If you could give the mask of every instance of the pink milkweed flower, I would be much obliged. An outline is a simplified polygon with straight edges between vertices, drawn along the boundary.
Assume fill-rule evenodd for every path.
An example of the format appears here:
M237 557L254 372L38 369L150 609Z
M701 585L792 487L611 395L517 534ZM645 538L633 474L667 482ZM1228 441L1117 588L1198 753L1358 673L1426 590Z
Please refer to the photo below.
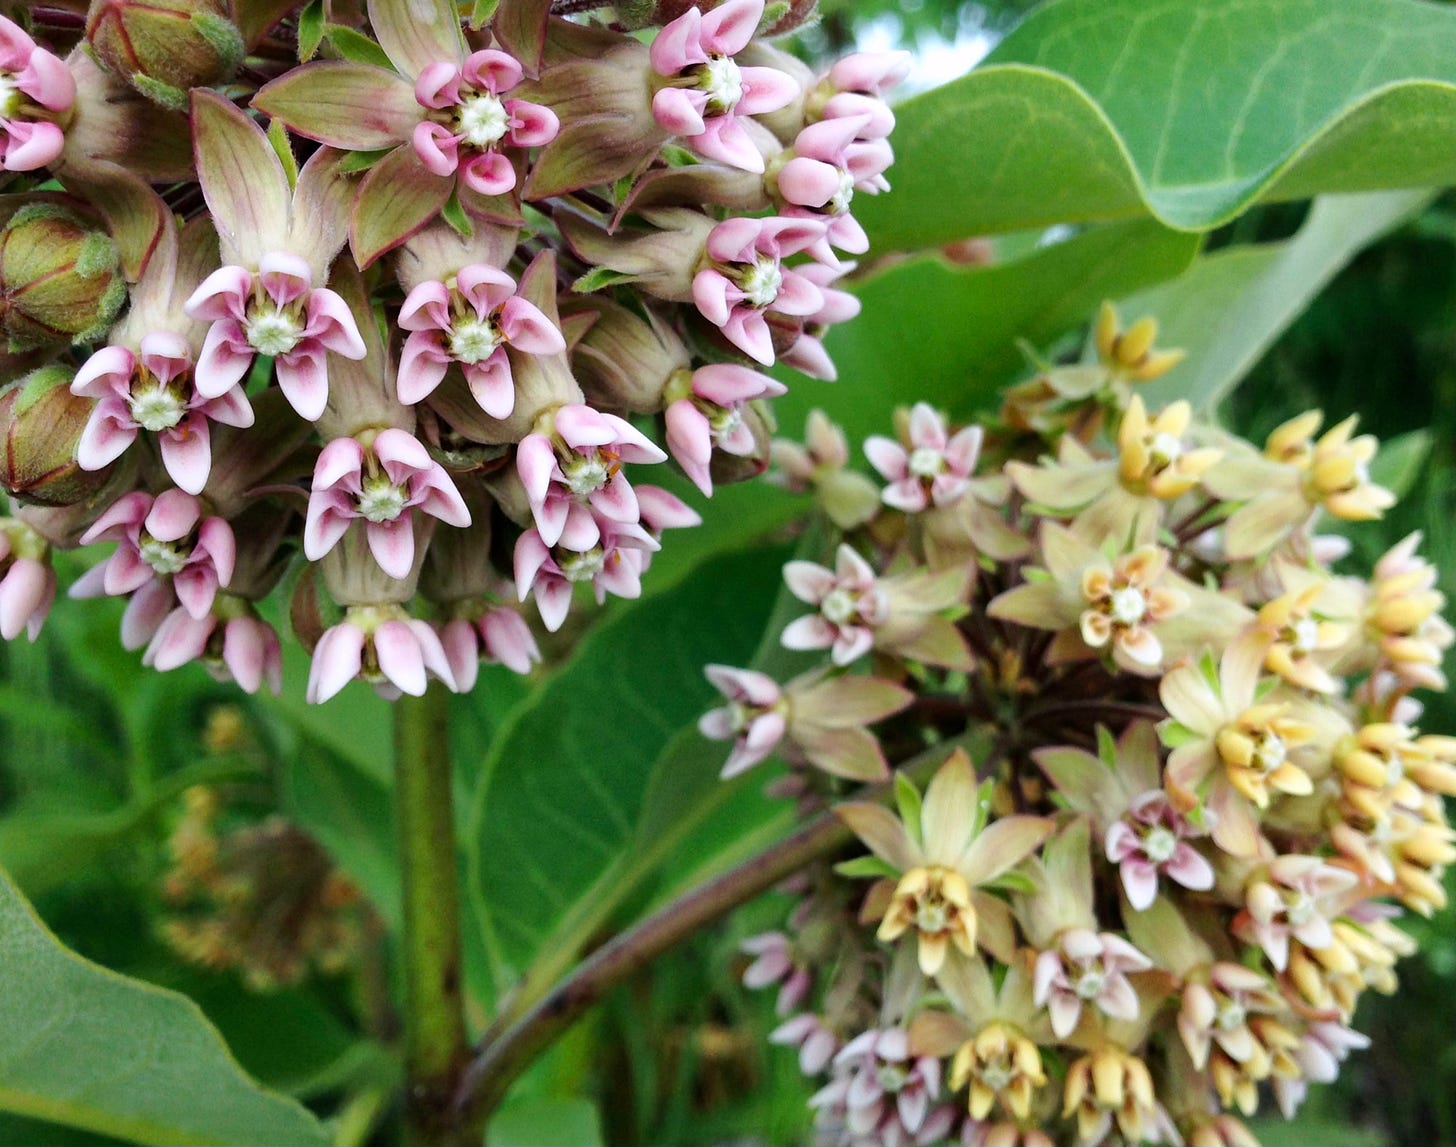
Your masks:
M836 566L833 571L808 561L797 560L786 563L784 570L785 581L791 593L800 600L818 607L818 612L796 619L784 629L781 640L786 648L799 650L832 649L831 658L835 665L848 665L870 650L874 643L876 627L884 623L889 614L889 599L868 563L847 544L841 544L836 554Z
M438 635L428 622L411 617L398 605L350 606L343 622L326 630L320 637L313 654L306 696L308 703L324 703L357 677L372 683L377 692L391 701L404 693L414 696L424 695L431 674L453 691L458 691L446 654Z
M1110 933L1099 934L1084 928L1069 928L1057 938L1056 946L1037 955L1033 976L1033 999L1036 1004L1048 1008L1052 1029L1058 1039L1066 1039L1076 1027L1085 1003L1090 1003L1109 1018L1133 1022L1139 1017L1139 1000L1136 990L1127 978L1127 973L1145 971L1153 966L1150 959L1127 941Z
M939 413L926 403L916 403L911 411L908 427L908 447L885 437L873 436L866 440L865 452L874 468L890 483L881 496L887 505L909 512L924 511L931 503L938 507L952 504L965 494L978 459L983 436L980 426L966 427L952 436Z
M1207 890L1213 888L1215 876L1211 863L1187 842L1187 838L1205 835L1179 812L1161 790L1153 790L1135 798L1123 818L1113 822L1106 830L1105 849L1108 861L1119 866L1121 880L1131 906L1140 911L1149 907L1156 897L1159 875L1165 876L1190 890ZM1216 814L1205 810L1205 817L1211 820Z
M163 673L195 660L203 659L209 671L220 680L232 680L250 695L256 693L265 681L275 697L281 693L282 675L282 652L278 635L271 625L257 617L246 614L226 617L214 610L202 618L195 618L184 608L177 608L166 616L143 653L143 664Z
M795 140L788 159L776 176L777 193L786 205L782 214L791 217L823 218L827 226L824 238L809 250L815 259L834 266L839 261L833 249L860 255L869 249L869 238L850 212L855 191L877 194L886 185L881 176L894 159L887 141L859 141L858 132L869 122L866 116L819 121L803 128Z
M501 664L517 674L526 675L541 658L539 648L526 622L514 608L496 606L475 619L455 618L440 626L440 637L459 692L468 693L474 688L482 658L491 663Z
M76 95L75 81L65 62L37 44L17 23L0 15L0 135L0 169L19 172L32 171L52 163L62 151L65 137L60 126L46 118L46 113L65 113L71 109Z
M696 527L703 522L701 516L678 497L659 487L648 485L633 488L639 504L641 526L654 541L660 542L663 532L667 529ZM637 562L640 577L649 568L654 551L645 549L624 551L624 556Z
M108 559L83 575L70 589L71 596L80 598L104 595L119 596L154 587L146 600L151 616L161 600L163 616L170 607L172 592L191 616L200 620L210 613L218 590L228 587L235 565L236 543L231 526L219 516L204 517L200 499L175 488L155 496L138 490L126 495L105 511L80 538L81 545L102 541L117 541L117 549Z
M703 736L716 740L734 740L734 745L720 775L729 779L766 759L778 746L786 734L788 703L778 683L764 673L715 664L705 666L704 671L709 681L729 702L726 706L711 710L700 718L698 726Z
M775 348L764 312L773 311L792 316L812 316L824 306L824 295L809 277L783 265L783 259L809 248L825 236L825 223L816 219L738 217L715 225L706 241L706 253L711 265L697 272L692 283L692 296L699 311L723 332L728 341L762 365L773 365Z
M682 371L668 388L665 418L668 448L685 473L705 495L711 496L713 487L709 466L713 448L738 456L750 455L756 447L752 431L743 418L743 404L756 399L786 394L786 387L772 378L734 364L709 364L689 374Z
M261 257L257 272L236 265L224 266L206 278L184 305L187 316L211 323L194 374L196 392L208 399L220 397L245 378L257 354L274 357L279 386L300 417L313 422L322 415L328 400L326 353L330 351L351 359L363 359L367 352L352 312L342 297L327 287L312 288L312 272L305 258L276 251Z
M517 294L516 280L492 266L479 263L464 267L449 280L420 282L406 297L398 320L400 327L411 332L404 344L398 374L399 401L412 405L425 399L442 382L452 361L459 364L477 404L493 418L507 418L515 408L515 386L505 346L530 354L561 354L567 347L559 330L538 307Z
M1338 1079L1340 1066L1352 1050L1364 1050L1372 1044L1369 1037L1338 1022L1324 1021L1310 1023L1293 1055L1301 1074L1295 1079L1276 1074L1271 1080L1277 1103L1286 1120L1292 1120L1306 1097L1310 1083L1328 1084Z
M415 127L411 139L415 153L427 169L439 176L458 174L463 183L481 195L492 196L508 193L516 186L516 171L511 159L500 151L502 144L521 149L545 145L555 138L561 125L551 109L522 99L503 99L503 94L518 86L523 76L521 65L508 54L493 48L472 52L459 64L441 60L427 65L417 77L413 91L420 106L446 115L427 118Z
M835 1078L808 1102L815 1108L843 1106L849 1132L860 1137L878 1131L874 1142L909 1142L922 1127L932 1102L939 1097L941 1084L941 1062L934 1056L912 1056L907 1031L898 1027L863 1032L850 1041L834 1056ZM896 1126L888 1129L881 1126L888 1115Z
M817 118L823 120L851 117L868 117L868 123L860 130L860 138L867 140L884 139L894 129L895 117L883 98L885 92L905 80L913 63L911 54L903 51L854 53L838 60L816 87L810 101Z
M822 292L823 304L818 310L804 318L800 335L790 348L780 356L783 363L813 378L829 381L837 379L837 371L821 340L831 326L853 319L860 313L861 304L858 298L848 292L834 288L833 283L856 267L855 263L815 262L796 268L797 273L811 282ZM817 256L817 247L810 247L810 253Z
M38 533L16 519L0 519L0 638L11 641L24 630L32 643L36 640L52 605L56 590L56 575L48 560L49 545Z
M706 13L694 6L663 27L651 45L649 56L654 71L669 81L653 95L652 113L659 126L685 139L701 156L758 174L765 170L764 159L738 117L778 111L800 95L800 85L786 73L771 67L740 67L733 58L750 42L763 15L764 0L728 0Z
M749 937L740 942L739 950L754 957L742 976L742 983L746 988L759 989L775 984L780 985L775 1007L777 1016L785 1017L803 1004L812 986L813 978L808 970L795 961L790 940L781 932L768 932Z
M402 429L388 428L371 435L333 439L320 453L315 467L304 532L304 552L310 561L318 561L335 546L355 519L364 519L369 549L382 570L393 578L407 578L414 563L415 543L411 511L414 507L450 525L465 529L471 522L469 511L450 477L417 439Z
M1331 921L1338 912L1338 898L1358 883L1358 877L1348 869L1327 863L1319 857L1283 854L1270 864L1264 877L1252 881L1245 891L1245 908L1235 919L1232 930L1240 938L1261 948L1279 972L1287 967L1291 937L1315 952L1328 947L1335 941Z
M533 595L545 628L553 632L560 628L568 612L575 583L590 581L599 605L609 592L622 598L636 598L641 594L640 566L633 551L658 549L658 543L637 524L617 522L595 517L592 525L597 541L580 550L568 547L569 536L559 545L549 547L536 527L523 533L514 550L514 569L519 601ZM578 517L587 512L576 506Z
M627 527L639 521L640 507L636 495L621 468L623 463L657 463L665 460L667 454L626 420L582 404L567 404L550 413L548 426L525 437L518 446L516 462L518 474L526 491L541 542L549 548L560 543L571 526L573 536L565 540L568 548L584 552L595 546L599 519Z
M773 1030L768 1037L769 1042L784 1046L796 1046L799 1050L799 1064L801 1072L806 1076L818 1075L829 1064L839 1047L840 1040L833 1030L826 1025L820 1017L809 1013L802 1013L790 1018Z
M215 397L203 396L194 384L192 347L184 336L170 331L154 331L143 336L137 353L119 344L97 350L78 371L70 388L73 394L98 400L77 445L77 463L85 470L100 470L124 453L143 430L156 434L163 464L171 480L188 494L200 494L211 472L209 421L244 429L253 425L254 413L240 385L234 384Z
M1196 1068L1203 1070L1215 1043L1234 1063L1246 1063L1257 1051L1259 1044L1248 1024L1249 1016L1282 1012L1286 1005L1270 981L1258 971L1230 962L1217 962L1208 966L1206 972L1190 977L1183 990L1176 1024L1181 1040Z

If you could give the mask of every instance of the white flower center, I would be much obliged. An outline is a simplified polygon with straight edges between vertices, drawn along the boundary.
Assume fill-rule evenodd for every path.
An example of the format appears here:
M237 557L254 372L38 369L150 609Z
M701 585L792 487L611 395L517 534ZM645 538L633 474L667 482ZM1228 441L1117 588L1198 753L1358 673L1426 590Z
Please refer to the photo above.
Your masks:
M137 424L151 432L158 432L175 427L182 419L186 408L179 396L166 387L156 384L134 389L127 398L132 416Z
M1150 829L1143 840L1143 850L1148 859L1157 865L1165 862L1173 856L1177 846L1177 835L1165 826L1159 825Z
M1177 437L1163 431L1152 436L1148 444L1150 459L1153 465L1161 469L1169 466L1177 460L1183 452L1183 442Z
M782 273L777 260L761 257L742 271L738 278L738 285L745 295L749 305L759 308L766 307L773 303L777 298L782 285Z
M1386 767L1386 787L1392 787L1400 783L1404 777L1404 766L1402 756L1396 751L1392 750L1387 758Z
M611 478L611 471L605 462L594 454L589 456L579 455L563 464L562 469L566 484L573 496L580 498L586 497L604 487Z
M1235 999L1224 999L1218 1006L1215 1018L1215 1024L1221 1030L1227 1032L1235 1030L1245 1025L1247 1014L1245 1007Z
M884 1063L877 1069L876 1080L883 1092L894 1094L903 1089L909 1079L909 1073L902 1064L890 1063Z
M1297 653L1310 653L1318 648L1319 630L1318 623L1312 618L1305 617L1299 620L1292 625L1292 645Z
M945 471L945 460L941 452L930 447L917 447L908 455L907 466L909 473L920 479L933 479Z
M1013 1068L1008 1065L999 1063L991 1063L983 1067L979 1073L981 1082L993 1091L999 1092L1003 1090L1013 1082L1017 1074Z
M826 205L830 213L834 215L841 215L846 213L850 210L855 190L855 178L846 170L841 170L839 176L839 187Z
M1106 981L1106 975L1099 969L1089 968L1083 972L1074 985L1075 995L1084 1000L1091 1000L1096 998L1102 991Z
M1282 766L1287 758L1287 747L1282 738L1271 731L1266 731L1261 737L1253 753L1254 761L1264 773L1272 772Z
M452 329L449 340L449 350L455 360L468 364L476 364L489 357L503 341L495 325L488 320L472 320L457 323Z
M586 552L568 551L556 560L564 578L573 583L592 580L602 569L605 562L605 555L600 546Z
M1286 915L1290 924L1295 927L1299 927L1308 923L1316 913L1316 906L1314 900L1306 894L1301 892L1289 903Z
M926 933L936 934L946 930L948 922L948 914L945 903L937 899L922 902L917 906L916 915L916 926L918 931Z
M8 73L0 72L0 118L11 119L17 114L23 96L13 75Z
M1147 602L1142 592L1135 587L1125 586L1112 592L1110 602L1110 612L1112 620L1123 625L1134 625L1143 619L1147 611Z
M822 615L829 621L837 625L844 625L854 618L858 604L857 596L844 588L836 588L826 595L820 606Z
M188 555L180 550L175 543L162 541L150 537L144 536L138 546L139 556L159 574L168 575L177 573L186 565Z
M739 67L732 58L721 56L712 56L702 68L697 86L708 95L709 109L720 114L731 112L743 96L743 80Z
M358 513L367 520L373 522L391 521L397 518L404 509L407 498L407 492L383 475L364 481L362 491L357 500Z
M302 335L303 323L296 318L278 309L251 313L244 324L246 337L250 345L261 354L273 357L289 352L296 347Z
M478 93L465 97L459 104L457 118L459 133L474 148L486 150L503 138L509 128L510 116L503 104L496 96L489 93Z
M743 423L741 410L736 404L728 407L713 406L706 413L711 431L716 438L725 438L736 432Z
M731 701L728 706L735 733L745 733L763 710L740 701Z

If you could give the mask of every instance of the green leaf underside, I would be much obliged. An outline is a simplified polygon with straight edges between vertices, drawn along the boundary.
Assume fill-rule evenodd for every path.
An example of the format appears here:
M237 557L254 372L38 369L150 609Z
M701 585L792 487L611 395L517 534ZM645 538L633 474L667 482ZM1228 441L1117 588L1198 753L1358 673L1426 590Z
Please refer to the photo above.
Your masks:
M0 875L0 967L5 968L6 990L0 998L0 1110L151 1144L325 1144L330 1140L316 1120L297 1103L265 1091L247 1077L194 1003L179 995L119 976L66 950L51 935L6 876Z
M630 865L656 759L667 744L709 707L716 694L701 673L704 663L746 664L759 642L780 578L783 552L768 549L719 557L681 582L608 620L582 643L572 661L539 690L497 740L483 770L467 844L470 889L497 977L505 981L538 954L549 937L570 933L572 920L592 913L607 890L620 897L624 870ZM719 767L725 750L719 745L713 768Z
M973 235L1024 229L1062 221L1102 220L1149 214L1174 227L1202 231L1222 224L1261 200L1302 198L1318 193L1456 183L1456 152L1447 145L1456 130L1456 10L1413 0L1063 0L1034 12L976 71L898 106L893 196L857 200L856 210L880 249L914 249Z
M1003 383L1026 369L1015 344L1018 337L1039 345L1089 319L1103 299L1117 297L1180 273L1192 261L1199 243L1197 236L1173 231L1149 220L1098 227L1010 263L989 267L955 266L932 254L902 262L854 287L864 306L859 317L832 330L827 346L841 373L833 393L802 380L775 404L783 434L796 436L810 407L827 404L848 434L855 455L865 434L887 432L892 407L922 399L964 417L994 404Z
M1183 275L1125 299L1119 305L1126 319L1149 314L1159 321L1159 345L1185 349L1187 358L1162 378L1139 389L1152 407L1183 397L1199 408L1211 411L1255 365L1275 340L1349 260L1364 248L1418 211L1430 199L1430 193L1399 191L1319 198L1296 236L1278 243L1227 248L1199 260Z

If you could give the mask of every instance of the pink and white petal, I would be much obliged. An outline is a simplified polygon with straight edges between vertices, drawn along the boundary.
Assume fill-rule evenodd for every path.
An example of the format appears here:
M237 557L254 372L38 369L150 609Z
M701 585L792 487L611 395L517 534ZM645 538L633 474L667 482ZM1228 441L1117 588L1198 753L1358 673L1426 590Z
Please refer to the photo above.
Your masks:
M703 398L725 407L760 397L776 397L785 393L787 389L783 384L768 376L737 364L717 363L701 367L692 373L692 392Z
M565 339L560 331L541 310L524 298L514 296L507 299L501 307L498 320L502 334L512 348L534 355L563 354L566 349Z
M423 107L433 109L443 109L458 104L462 70L460 66L443 59L437 59L425 66L416 79L414 87L415 100Z
M246 305L251 295L254 273L240 266L228 265L213 272L195 289L184 305L184 312L192 319L205 322L232 319L240 321L244 318Z
M504 271L487 263L473 263L461 269L457 274L457 290L471 305L477 317L483 319L516 295L517 281Z
M681 399L670 404L664 414L667 444L672 456L685 470L690 466L703 470L711 457L713 444L710 426L706 417L690 399ZM701 489L703 483L697 483Z
M442 332L432 329L420 329L412 332L405 340L397 375L397 390L399 401L407 405L413 405L422 401L430 395L444 379L452 360L444 348Z
M832 647L831 659L836 666L848 666L869 652L873 646L873 632L864 626L841 627Z
M408 432L397 428L387 428L377 434L372 448L375 455L391 482L402 486L417 474L431 471L436 465L425 446Z
M613 434L611 441L622 460L631 463L659 463L666 460L667 455L659 446L625 419L613 414L600 413L599 417Z
M268 637L272 631L265 623L250 617L239 617L229 620L223 628L222 659L234 681L248 694L256 694L261 685L268 668Z
M164 541L178 541L191 533L201 517L201 505L194 496L177 490L166 490L154 499L143 521L143 527L153 538Z
M411 144L417 156L426 169L438 176L448 176L454 174L459 166L458 153L459 138L440 124L422 121L414 130L411 137Z
M774 364L774 352L771 332L765 319L759 312L738 307L721 327L724 335L732 344L759 363L767 366Z
M904 447L897 442L882 436L871 436L864 441L864 452L873 467L888 481L898 481L908 476L908 455Z
M505 108L510 116L511 124L507 139L513 146L525 148L543 146L556 138L560 130L560 120L550 108L529 101L516 99L505 101Z
M808 604L817 605L836 587L837 578L834 572L816 563L803 560L791 560L784 565L783 573L785 582L794 596Z
M110 396L125 398L129 391L129 386L136 360L132 352L125 347L112 345L94 352L77 371L70 386L71 394L102 400Z
M93 471L102 469L124 453L136 439L138 431L128 406L124 401L115 397L106 397L92 410L76 448L76 462L84 470Z
M415 545L412 518L408 510L391 521L366 522L366 536L370 551L381 569L391 577L402 580L409 576L415 558Z
M327 288L319 288L310 292L306 308L305 338L317 339L327 349L348 359L361 360L366 357L367 351L358 327L356 318L348 304L337 292Z
M426 670L442 682L453 692L462 692L454 676L442 642L434 627L425 621L417 619L407 619L405 623L413 633L421 654Z
M520 675L529 674L533 664L541 660L540 651L527 623L514 609L498 608L487 613L478 623L487 656Z
M303 539L305 556L310 561L320 561L343 537L357 513L349 498L343 492L335 490L321 490L313 493L309 501Z
M489 151L471 158L460 170L460 179L467 187L483 196L497 196L506 194L516 186L517 176L515 167L508 157L498 151Z
M754 174L762 174L765 170L764 157L736 115L727 114L707 119L701 132L686 139L691 147L701 155Z
M413 696L422 696L427 689L428 680L421 648L415 634L406 622L399 620L388 620L379 625L373 633L373 644L380 670L384 677L403 692Z
M337 488L355 494L362 492L362 474L365 452L361 444L353 437L340 437L332 440L322 449L316 461L311 487L314 492Z
M495 49L483 49L472 53L466 58L461 68L461 76L465 82L479 89L485 89L496 96L519 85L523 74L521 65L508 53Z
M812 650L827 649L833 647L838 637L838 629L825 619L822 615L815 613L798 618L785 627L781 636L781 643L785 648L797 650Z
M257 279L273 302L282 308L308 295L312 280L312 271L307 261L301 257L292 253L275 251L262 256L259 261Z
M211 470L210 433L207 417L195 410L187 415L178 426L159 435L161 459L168 475L177 486L189 494L200 494L205 486Z
M255 421L255 414L241 386L235 386L218 397L199 400L195 397L190 409L211 421L242 429L251 427Z
M1128 857L1120 863L1120 875L1131 906L1138 911L1146 910L1156 900L1158 885L1158 869L1152 862L1132 857Z
M1075 1029L1081 1014L1082 1005L1080 999L1073 993L1063 990L1054 990L1048 1002L1048 1009L1053 1033L1059 1039L1064 1039Z
M1213 888L1215 881L1215 875L1212 865L1202 854L1186 843L1180 842L1177 846L1173 855L1164 865L1164 870L1170 878L1186 888L1197 891L1205 891Z
M450 324L449 306L451 294L442 282L435 280L428 280L419 284L410 291L403 304L397 322L401 328L413 332L447 328Z
M206 335L194 374L194 390L204 398L216 398L237 385L247 374L257 354L248 342L241 326L236 320L228 318L213 322Z
M76 82L65 62L51 52L37 47L30 55L25 65L14 78L16 87L31 97L35 102L52 111L63 112L71 109L76 97Z
M208 640L216 625L216 620L210 613L195 619L184 609L177 609L168 614L152 638L143 656L143 664L162 672L170 671L201 657L205 651Z
M0 120L0 128L7 136L1 167L9 171L28 172L45 167L54 162L64 149L64 134L57 125L49 122L29 122L17 120Z
M661 28L649 49L649 61L656 72L664 76L674 76L689 66L707 62L707 55L702 46L702 14L695 6Z
M149 642L165 618L172 610L176 601L171 587L166 580L154 578L145 583L131 597L123 613L120 630L121 643L126 650L140 650Z
M546 629L551 632L556 632L564 622L571 605L572 593L571 583L556 575L537 581L534 592L534 596L539 614Z
M54 577L46 567L34 559L21 558L14 561L10 568L0 580L0 637L7 641L15 639L26 627L54 590Z
M793 102L801 93L800 84L789 75L777 68L757 66L749 66L740 68L743 89L743 93L735 108L738 115L757 115L778 111Z
M699 40L704 50L717 55L734 56L748 45L762 19L765 5L763 0L727 0L702 16L699 34Z
M524 602L529 595L534 584L542 575L543 567L551 566L545 570L547 576L554 576L556 571L548 547L539 535L539 531L532 529L524 532L517 541L513 556L513 572L519 601Z
M463 364L462 369L469 389L478 406L489 416L499 419L506 419L513 412L516 398L514 380L508 357L503 348L497 347L488 358L476 364Z
M433 463L428 471L411 482L411 496L409 504L417 506L421 511L451 526L462 529L471 526L471 515L454 482L440 465Z
M478 678L480 655L480 642L475 626L465 619L455 618L445 623L440 629L440 640L458 691L464 693L472 690Z
M668 87L658 91L652 99L652 110L654 119L661 128L675 135L689 138L699 136L706 129L703 114L707 101L706 93L688 89Z
M780 194L788 203L810 208L822 208L839 193L841 182L839 169L827 163L800 155L788 161L779 172L777 179Z
M604 485L589 496L589 503L593 511L614 523L629 524L640 521L640 511L636 495L625 475L619 471L608 480Z
M314 650L305 699L310 703L322 703L333 697L358 675L361 669L366 636L359 627L348 621L327 630L320 638Z
M310 422L317 421L326 410L328 399L328 384L325 352L322 346L310 343L302 343L293 350L275 360L275 372L279 386L287 400L300 417Z
M201 618L210 614L219 586L219 580L215 570L208 562L187 566L173 575L173 588L178 600L193 617Z

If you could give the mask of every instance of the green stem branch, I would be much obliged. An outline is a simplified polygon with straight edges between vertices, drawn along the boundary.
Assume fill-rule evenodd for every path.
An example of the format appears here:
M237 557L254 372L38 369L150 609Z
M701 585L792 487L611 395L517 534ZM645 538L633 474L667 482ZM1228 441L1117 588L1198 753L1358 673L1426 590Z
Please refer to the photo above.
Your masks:
M403 885L403 920L402 943L406 995L404 1048L406 1088L406 1141L421 1147L462 1142L482 1142L483 1136L467 1137L451 1118L450 1103L455 1081L469 1055L463 1008L460 906L447 728L447 693L436 684L422 697L402 696L394 706L395 800Z

